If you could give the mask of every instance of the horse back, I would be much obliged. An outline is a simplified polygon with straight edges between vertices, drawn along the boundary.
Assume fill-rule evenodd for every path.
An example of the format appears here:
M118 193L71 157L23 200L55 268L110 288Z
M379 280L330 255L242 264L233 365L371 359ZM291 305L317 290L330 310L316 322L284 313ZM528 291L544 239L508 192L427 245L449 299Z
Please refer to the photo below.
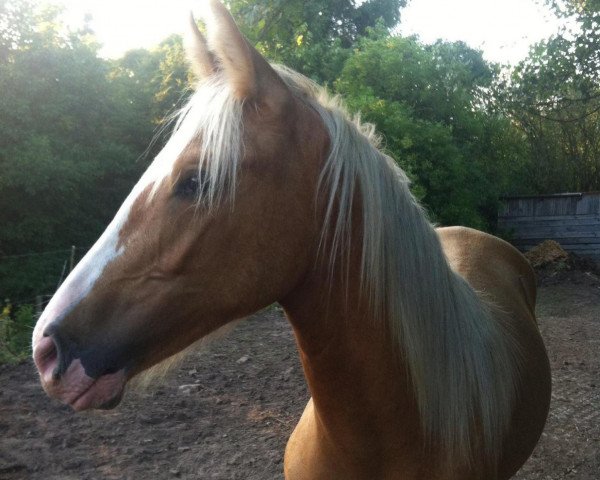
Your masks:
M449 263L453 270L459 274L477 291L502 310L510 313L514 316L523 316L528 317L535 321L536 287L535 273L529 263L522 254L506 241L480 231L464 227L445 227L436 230Z

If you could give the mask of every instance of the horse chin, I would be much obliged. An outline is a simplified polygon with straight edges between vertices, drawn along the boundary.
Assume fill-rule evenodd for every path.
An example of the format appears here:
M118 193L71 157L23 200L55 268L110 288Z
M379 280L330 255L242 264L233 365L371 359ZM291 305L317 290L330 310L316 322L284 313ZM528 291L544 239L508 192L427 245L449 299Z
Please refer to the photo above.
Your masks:
M81 411L91 409L110 409L116 407L121 401L127 381L127 376L124 369L95 378L86 375L85 370L79 359L75 359L64 374L57 378L53 373L53 365L49 365L46 369L39 371L43 387L48 395L70 406L76 411Z
M121 403L125 389L125 382L117 378L112 378L112 375L106 375L99 378L89 389L84 392L75 400L69 404L76 412L93 409L104 410L111 410Z
M90 379L90 377L85 376L86 383L92 380L88 387L82 389L77 395L64 397L60 400L68 404L76 411L81 411L91 409L99 409L106 410L115 408L120 402L123 396L127 378L123 370L115 373L103 375L96 379Z

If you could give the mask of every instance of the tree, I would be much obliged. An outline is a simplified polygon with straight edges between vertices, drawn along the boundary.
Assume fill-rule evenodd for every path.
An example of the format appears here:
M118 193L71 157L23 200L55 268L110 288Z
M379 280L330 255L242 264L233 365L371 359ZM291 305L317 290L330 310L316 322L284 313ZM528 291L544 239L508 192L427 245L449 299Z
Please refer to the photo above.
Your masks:
M112 95L116 97L119 104L126 106L120 121L121 131L130 134L129 142L137 142L137 150L144 151L148 145L149 139L153 138L147 153L147 158L153 158L169 133L168 117L184 104L191 93L194 79L189 69L183 46L182 37L173 35L162 41L154 50L137 49L127 52L122 58L112 61L108 78L111 85ZM154 136L151 130L155 130Z
M501 105L515 120L528 138L532 160L529 177L536 192L553 193L564 191L600 190L600 0L547 0L543 3L551 7L557 15L565 20L564 26L557 34L533 47L527 59L517 65L510 80L499 84L497 96Z
M34 4L33 0L23 0L19 1L13 0L0 0L0 64L6 64L9 60L10 54L18 45L23 46L31 43L34 37L34 33L31 20Z
M488 229L493 228L496 219L499 197L515 188L515 179L522 164L523 140L507 118L488 109L487 94L498 70L483 60L480 53L461 43L438 43L428 46L421 45L415 38L389 37L383 30L373 37L361 40L358 50L348 59L335 88L345 96L351 109L362 112L365 119L376 124L384 139L386 148L415 182L413 189L432 213L435 220L445 224L461 224Z
M566 38L570 37L571 43L575 48L566 53L582 67L579 73L583 76L589 76L594 77L598 75L600 64L600 0L538 0L550 7L558 17L567 20L557 37Z
M229 2L231 10L245 35L267 58L295 69L321 83L330 83L337 78L345 60L360 37L365 35L368 29L376 26L378 22L389 30L399 22L401 8L406 5L406 0L369 0L359 3L353 0L343 0L308 2L296 0L264 0L258 1L234 0Z
M0 167L0 226L0 297L9 297L15 300L30 299L36 293L45 293L55 288L68 252L53 256L21 256L34 252L68 249L70 245L89 247L106 225L141 172L145 164L137 161L152 132L152 123L145 130L146 139L136 138L144 131L131 117L132 111L109 81L110 65L97 56L97 45L88 30L70 31L57 22L57 10L39 10L33 1L17 11L24 23L0 32L0 38L11 40L3 43L7 60L0 72Z

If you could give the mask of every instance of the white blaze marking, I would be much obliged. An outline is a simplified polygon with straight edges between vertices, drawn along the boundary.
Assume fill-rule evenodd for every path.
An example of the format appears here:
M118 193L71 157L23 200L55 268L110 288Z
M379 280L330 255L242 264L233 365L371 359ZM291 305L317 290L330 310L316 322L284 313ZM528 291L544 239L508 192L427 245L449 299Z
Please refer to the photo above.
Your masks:
M66 314L76 306L92 289L108 265L125 252L126 248L123 244L118 248L120 231L126 223L133 205L145 189L153 183L158 186L163 179L171 173L174 163L189 141L189 137L185 139L180 135L175 134L155 159L130 193L111 222L101 236L68 276L54 295L37 322L33 334L34 349L46 325L58 317ZM179 145L174 148L175 139Z
M88 295L108 265L126 251L126 245L122 245L118 249L120 231L127 221L132 206L143 191L154 182L154 188L150 193L151 197L164 178L170 175L175 162L201 130L213 132L212 137L218 138L219 151L227 158L234 158L231 144L238 144L231 139L233 133L239 133L235 122L227 122L228 128L224 128L218 121L226 113L233 118L241 118L241 114L235 114L234 108L241 108L239 104L232 101L227 88L217 82L197 91L188 104L178 114L179 121L172 136L133 189L103 234L70 274L50 301L37 323L33 335L33 343L34 349L46 325L58 317L66 314ZM220 162L215 163L218 167Z

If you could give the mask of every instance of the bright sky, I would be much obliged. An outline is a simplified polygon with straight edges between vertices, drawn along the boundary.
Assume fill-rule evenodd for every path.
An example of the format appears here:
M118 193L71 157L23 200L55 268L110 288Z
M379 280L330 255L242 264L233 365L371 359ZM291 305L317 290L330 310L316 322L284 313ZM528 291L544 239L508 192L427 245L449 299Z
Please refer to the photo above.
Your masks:
M531 44L549 36L558 30L558 22L533 0L411 0L408 7L403 10L400 32L404 34L418 34L424 42L432 42L439 38L450 40L463 40L473 47L482 49L486 58L493 61L514 63L525 57ZM190 0L67 0L53 0L66 5L66 21L73 26L82 25L84 13L90 13L93 19L91 25L103 45L102 54L108 57L117 57L129 49L142 47L151 48L172 33L184 33L190 9L198 10L203 2Z
M473 47L481 49L488 60L505 63L514 63L525 58L531 45L556 33L559 28L559 21L533 0L412 0L408 7L403 11L400 32L405 35L416 34L426 43L430 43L439 38L453 41L462 40Z

